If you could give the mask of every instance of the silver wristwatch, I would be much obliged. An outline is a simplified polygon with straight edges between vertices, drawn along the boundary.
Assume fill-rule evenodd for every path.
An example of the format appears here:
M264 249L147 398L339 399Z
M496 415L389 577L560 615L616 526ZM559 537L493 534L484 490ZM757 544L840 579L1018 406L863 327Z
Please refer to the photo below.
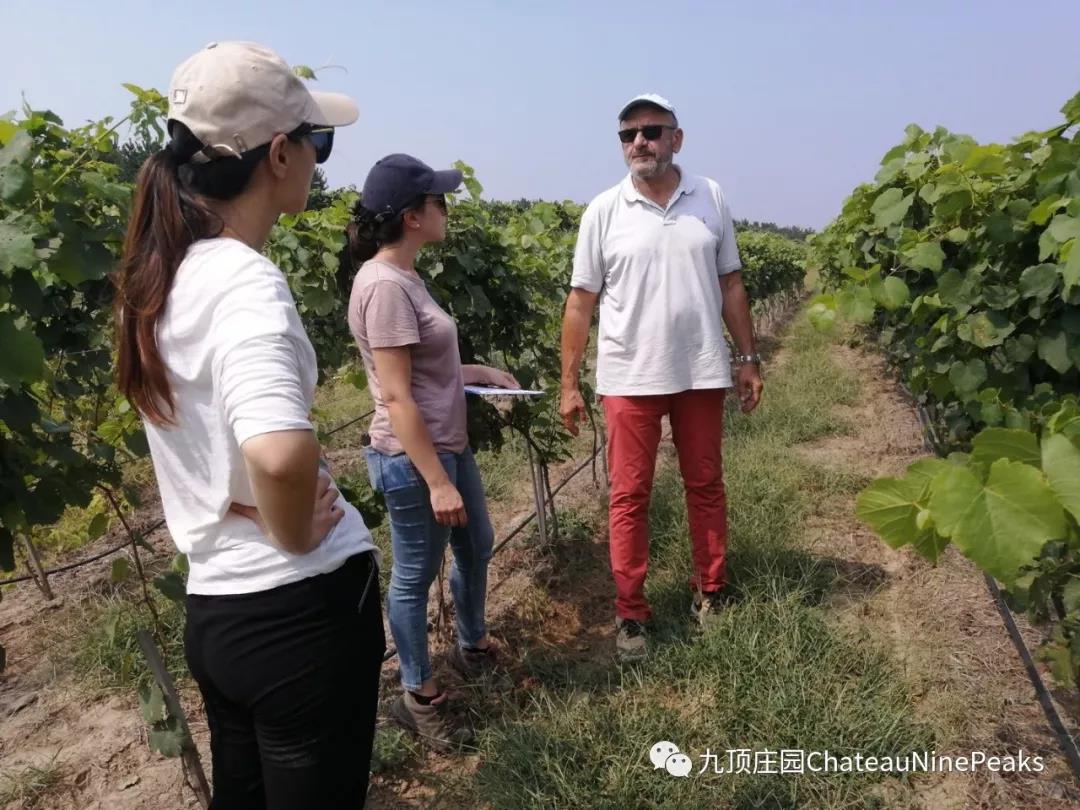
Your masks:
M760 356L757 352L752 354L744 355L735 355L733 362L737 365L744 365L751 364L760 365L762 361Z

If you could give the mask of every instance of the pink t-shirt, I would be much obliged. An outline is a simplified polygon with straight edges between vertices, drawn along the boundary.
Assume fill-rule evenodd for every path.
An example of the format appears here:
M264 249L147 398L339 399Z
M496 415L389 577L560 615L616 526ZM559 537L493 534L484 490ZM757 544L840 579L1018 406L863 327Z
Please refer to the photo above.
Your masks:
M463 375L454 320L434 301L421 278L384 262L371 260L363 265L355 277L349 302L348 321L361 353L375 407L375 413L369 431L373 448L386 454L398 454L404 451L392 428L373 359L373 349L410 346L412 369L412 392L437 451L459 453L467 447L466 406Z

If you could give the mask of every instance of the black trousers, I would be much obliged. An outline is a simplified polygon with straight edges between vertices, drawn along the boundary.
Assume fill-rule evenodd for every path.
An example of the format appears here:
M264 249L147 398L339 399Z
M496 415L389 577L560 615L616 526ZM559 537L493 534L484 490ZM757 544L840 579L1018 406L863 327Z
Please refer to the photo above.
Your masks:
M213 772L213 810L355 810L363 807L367 790L378 700L379 679L385 645L377 569L371 552L352 556L340 569L258 593L221 596L188 595L185 647L188 664L203 696L210 730Z

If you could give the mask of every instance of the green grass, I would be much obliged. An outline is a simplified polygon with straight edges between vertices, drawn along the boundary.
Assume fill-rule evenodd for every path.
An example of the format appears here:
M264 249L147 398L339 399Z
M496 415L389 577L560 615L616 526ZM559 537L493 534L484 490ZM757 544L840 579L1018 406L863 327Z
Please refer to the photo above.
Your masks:
M510 497L528 479L528 465L524 439L516 434L510 433L500 451L482 451L476 454L477 465L480 471L488 501L500 502Z
M0 773L0 808L19 802L18 806L27 810L43 806L42 802L50 790L61 780L61 768L57 760L57 754L51 760L41 765L29 765L17 770L11 770Z
M318 388L315 398L315 424L320 431L329 431L373 409L373 402L366 383L359 387L343 375L327 378ZM341 432L342 437L356 438L366 428L370 421L369 417L356 424L356 430L348 429ZM346 371L354 370L347 367Z
M135 632L141 628L151 629L152 623L148 610L130 585L108 596L94 597L80 604L65 629L58 650L66 670L73 674L80 688L91 694L120 693L134 695L137 687L151 684L153 680L137 641ZM151 587L151 595L162 623L163 641L159 648L170 672L177 681L189 678L183 648L185 613L182 606L161 596Z
M729 502L731 587L738 599L706 633L694 632L688 622L690 553L681 481L669 465L660 473L653 492L651 564L647 592L654 609L652 656L640 665L623 665L558 656L526 660L541 688L508 696L479 738L479 769L446 785L458 804L486 801L493 808L536 808L881 807L879 775L697 775L706 748L725 756L727 748L828 750L835 755L891 755L932 748L933 731L910 720L910 697L899 671L869 636L843 633L827 621L823 605L836 579L835 568L800 548L801 527L821 502L860 487L860 476L815 467L799 458L793 446L849 429L833 416L834 406L855 400L859 380L831 360L828 340L799 321L785 342L792 349L784 367L769 374L762 408L751 416L731 415L725 455ZM685 780L654 772L648 758L649 747L661 740L672 740L694 759L694 774Z

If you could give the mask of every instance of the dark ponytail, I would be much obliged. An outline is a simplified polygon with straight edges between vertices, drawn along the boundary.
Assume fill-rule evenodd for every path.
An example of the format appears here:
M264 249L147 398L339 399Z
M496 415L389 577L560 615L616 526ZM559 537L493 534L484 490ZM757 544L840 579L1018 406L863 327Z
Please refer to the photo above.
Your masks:
M233 199L243 191L267 150L258 148L239 157L222 157L199 165L188 161L204 146L182 123L170 122L171 143L144 163L136 179L132 211L124 242L120 265L113 278L116 289L114 307L117 349L117 381L120 390L145 419L160 425L174 422L175 408L166 369L157 346L157 324L165 309L175 274L189 247L198 240L219 236L225 223L200 200L200 196L221 200Z
M339 288L344 296L348 298L352 277L359 268L376 254L381 247L398 242L404 235L404 213L422 209L426 202L426 195L420 195L408 204L397 214L381 213L377 214L365 208L359 200L352 208L352 217L346 228L347 241L337 280Z

